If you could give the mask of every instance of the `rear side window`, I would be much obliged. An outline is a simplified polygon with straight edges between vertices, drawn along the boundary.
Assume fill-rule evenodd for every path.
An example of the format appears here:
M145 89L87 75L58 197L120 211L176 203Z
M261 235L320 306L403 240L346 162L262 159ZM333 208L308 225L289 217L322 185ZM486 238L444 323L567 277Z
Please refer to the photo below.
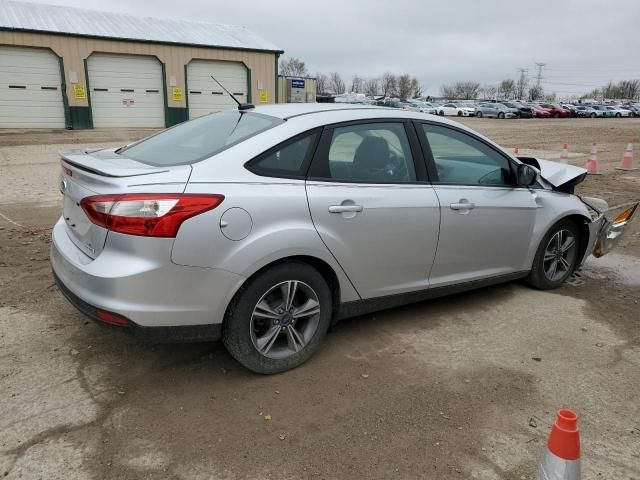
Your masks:
M281 119L251 112L240 112L236 110L211 114L186 122L142 140L116 152L122 155L149 165L158 166L167 166L188 164L196 162L212 156L240 142L282 123Z
M296 138L263 154L248 164L247 168L254 173L258 175L276 177L303 177L306 172L306 168L312 148L316 144L317 133L311 133Z

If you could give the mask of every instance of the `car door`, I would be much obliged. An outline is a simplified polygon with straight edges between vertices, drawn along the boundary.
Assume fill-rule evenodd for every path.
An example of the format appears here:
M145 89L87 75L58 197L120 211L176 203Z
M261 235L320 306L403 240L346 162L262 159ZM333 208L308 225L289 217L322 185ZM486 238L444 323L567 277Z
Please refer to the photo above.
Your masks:
M486 106L487 112L487 116L492 117L497 117L498 111L495 103L491 103L493 104L487 104Z
M457 128L431 123L421 123L418 127L418 133L423 144L435 190L441 205L441 221L438 248L430 276L430 286L445 285L516 273L524 271L537 211L535 197L530 189L515 186L512 160L483 140Z
M434 259L438 238L440 215L438 200L431 184L426 181L426 169L413 124L405 121L386 120L358 122L325 128L308 174L306 185L309 206L313 222L322 240L348 276L363 299L424 289L428 287L428 275Z

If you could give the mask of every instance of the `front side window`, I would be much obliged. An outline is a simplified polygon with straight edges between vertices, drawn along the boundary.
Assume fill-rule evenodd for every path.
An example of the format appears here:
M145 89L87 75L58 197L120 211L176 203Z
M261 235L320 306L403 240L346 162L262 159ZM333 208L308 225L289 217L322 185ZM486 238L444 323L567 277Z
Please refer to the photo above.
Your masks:
M283 120L270 116L249 112L240 112L235 109L223 112L206 115L179 125L142 140L118 151L117 153L135 160L154 166L167 166L188 164L196 162L212 156L239 142L247 139L277 125L282 124Z
M400 123L371 123L335 128L332 133L330 144L326 157L317 159L319 163L314 169L313 176L338 181L384 183L400 183L417 181L413 158L404 125Z
M507 158L482 142L462 132L450 128L428 124L423 124L422 126L431 150L439 178L439 183L449 184L470 185L504 186L512 184L510 164Z

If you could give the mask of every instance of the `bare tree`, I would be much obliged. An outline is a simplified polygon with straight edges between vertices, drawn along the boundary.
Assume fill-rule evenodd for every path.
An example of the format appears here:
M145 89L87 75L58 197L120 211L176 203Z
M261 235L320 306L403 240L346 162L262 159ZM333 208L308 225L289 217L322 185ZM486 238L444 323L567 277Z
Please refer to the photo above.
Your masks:
M286 76L301 76L305 77L309 75L308 74L305 64L305 62L295 57L291 57L290 59L281 59L280 64L280 74Z
M346 86L344 82L338 72L331 72L330 75L330 85L335 94L344 94L346 90Z
M398 95L397 90L397 80L395 76L390 72L385 72L382 77L381 83L382 93L385 97L393 97Z
M321 95L326 93L329 87L329 79L327 75L322 73L317 73L316 76L316 93Z
M353 78L352 81L350 91L354 93L362 93L363 89L363 83L364 83L363 79L356 74Z
M510 99L514 97L516 93L516 84L514 80L510 79L505 79L500 83L499 90L499 94L506 99Z
M411 80L411 89L413 98L421 97L423 92L422 91L422 87L418 81L414 76Z
M411 98L412 94L412 86L411 82L412 78L409 74L403 74L398 77L397 82L397 88L399 97L404 99Z
M455 85L458 98L467 99L473 99L477 98L479 92L480 86L479 82L469 81L462 82L457 82Z
M638 99L640 96L640 80L637 79L633 80L625 80L620 82L620 86L623 92L623 98L631 100Z
M518 80L516 84L516 95L517 99L523 99L525 96L527 89L528 85L528 81L527 77L523 73Z
M457 92L455 84L445 84L440 87L440 92L441 96L446 98L449 99L453 99L457 98Z
M533 85L529 90L529 99L533 101L542 99L544 95L544 92L542 87L537 85Z
M494 85L484 85L480 90L479 92L483 98L484 99L496 99L498 88Z
M364 82L363 88L365 95L370 96L376 96L380 94L380 80L377 78L371 78Z

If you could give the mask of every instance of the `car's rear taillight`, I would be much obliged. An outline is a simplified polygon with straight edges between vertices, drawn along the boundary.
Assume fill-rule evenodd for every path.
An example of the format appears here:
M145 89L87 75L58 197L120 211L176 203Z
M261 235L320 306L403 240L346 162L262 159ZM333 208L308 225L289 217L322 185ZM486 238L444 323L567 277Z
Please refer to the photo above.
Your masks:
M178 194L117 194L113 195L102 195L87 197L81 201L81 206L92 223L115 232L133 235L156 237L175 237L181 225L185 220L215 208L224 200L224 195Z

